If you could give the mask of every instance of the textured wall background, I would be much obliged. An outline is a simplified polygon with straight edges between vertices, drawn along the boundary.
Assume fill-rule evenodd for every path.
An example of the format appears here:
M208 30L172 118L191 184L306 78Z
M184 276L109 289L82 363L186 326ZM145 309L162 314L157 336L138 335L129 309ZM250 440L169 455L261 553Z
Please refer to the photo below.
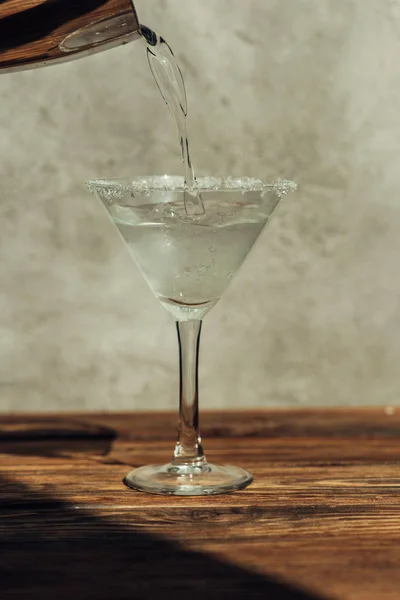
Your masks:
M293 178L301 185L298 194L286 199L242 272L204 323L201 372L203 406L393 405L399 402L400 313L399 309L400 185L400 0L189 0L137 0L141 21L162 32L180 59L187 82L190 130L195 168L202 174L240 174ZM67 65L0 77L0 133L0 410L165 408L175 407L177 390L176 345L173 322L151 294L96 201L87 194L83 182L90 177L172 172L181 172L174 125L151 79L142 45L137 43Z

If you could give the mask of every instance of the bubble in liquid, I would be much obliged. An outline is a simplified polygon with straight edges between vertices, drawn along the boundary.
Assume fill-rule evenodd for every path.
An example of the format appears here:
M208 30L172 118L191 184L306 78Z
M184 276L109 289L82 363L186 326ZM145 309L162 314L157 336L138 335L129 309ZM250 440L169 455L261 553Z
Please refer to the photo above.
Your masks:
M206 265L202 264L204 265L199 265L197 269L197 280L199 280L203 278L206 274L210 267L208 266L210 265Z

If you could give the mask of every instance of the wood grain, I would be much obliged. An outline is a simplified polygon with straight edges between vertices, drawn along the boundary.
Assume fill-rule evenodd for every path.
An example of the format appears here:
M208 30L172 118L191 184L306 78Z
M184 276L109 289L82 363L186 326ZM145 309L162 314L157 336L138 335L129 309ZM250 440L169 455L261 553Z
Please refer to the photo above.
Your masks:
M253 597L279 599L398 600L400 591L400 410L388 415L383 409L348 410L241 412L208 413L202 414L202 431L208 458L214 462L229 462L250 468L256 479L248 489L230 495L198 498L150 496L125 489L121 480L130 467L152 462L168 462L172 451L176 416L168 413L2 416L0 430L0 598L89 598L114 599L151 598L162 592L166 597L223 598Z
M132 34L129 40L138 37L137 30L139 26L134 7L130 0L0 0L0 71L11 71L52 63L65 62L81 55L89 54L102 50L102 44L98 44L81 47L67 54L62 50L60 46L67 36L104 20L109 20L118 15L126 16L127 31ZM128 36L121 36L120 40L107 41L108 47L127 42Z

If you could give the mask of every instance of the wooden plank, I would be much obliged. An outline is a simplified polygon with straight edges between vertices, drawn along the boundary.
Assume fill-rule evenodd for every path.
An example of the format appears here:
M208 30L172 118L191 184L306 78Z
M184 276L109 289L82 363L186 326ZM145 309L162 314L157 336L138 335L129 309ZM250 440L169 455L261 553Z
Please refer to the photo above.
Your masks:
M389 437L398 439L400 432L400 407L365 409L345 409L337 408L312 410L302 409L291 409L260 411L254 410L218 411L201 411L201 428L203 437L276 437L280 439L286 437L351 437L352 439ZM177 413L157 411L129 413L67 413L2 415L0 422L0 440L4 436L29 429L31 435L36 431L37 435L59 437L64 431L64 437L81 437L85 432L93 437L116 435L120 438L136 440L168 440L172 438L177 424Z
M356 410L289 411L206 413L202 420L207 455L212 461L239 464L250 468L256 480L248 489L229 495L198 498L152 496L125 489L121 479L131 467L150 462L168 462L172 451L175 414L142 413L127 415L10 415L2 419L0 438L0 598L97 598L110 600L148 598L163 593L165 597L258 598L302 600L399 600L400 588L400 416L377 409Z

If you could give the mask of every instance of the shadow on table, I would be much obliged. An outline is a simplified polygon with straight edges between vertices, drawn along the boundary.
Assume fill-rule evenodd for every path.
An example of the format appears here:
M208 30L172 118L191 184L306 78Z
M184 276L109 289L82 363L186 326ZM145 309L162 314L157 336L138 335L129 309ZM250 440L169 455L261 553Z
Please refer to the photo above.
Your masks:
M106 457L110 453L113 443L117 436L116 432L111 428L93 424L83 420L68 418L41 418L25 420L18 417L14 417L0 424L0 453L13 455L47 457L63 457L67 458L79 454L96 457Z
M235 600L241 598L261 598L271 600L319 600L315 597L286 584L220 561L202 553L183 550L178 544L141 531L139 523L128 526L120 525L110 510L110 517L96 517L88 510L79 510L69 503L0 475L0 528L1 532L0 599L29 600L119 600L152 599L158 596L177 599Z

